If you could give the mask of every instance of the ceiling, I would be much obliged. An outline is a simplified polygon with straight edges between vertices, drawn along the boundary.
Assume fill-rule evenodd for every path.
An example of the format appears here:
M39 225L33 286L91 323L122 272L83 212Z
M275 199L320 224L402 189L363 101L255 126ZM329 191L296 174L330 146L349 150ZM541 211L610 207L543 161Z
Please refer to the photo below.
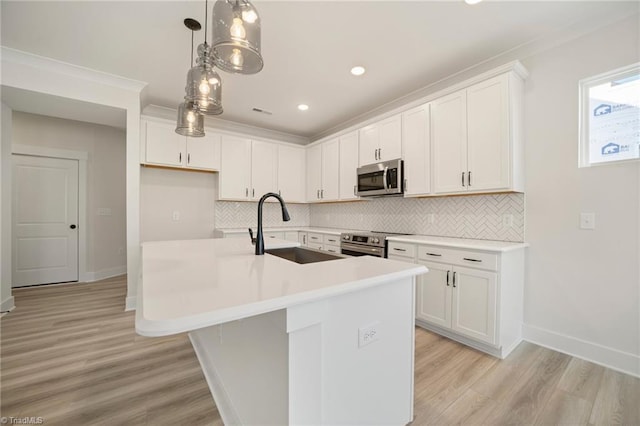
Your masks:
M640 2L597 1L488 1L472 6L460 1L255 1L255 5L262 19L262 51L265 63L264 69L256 75L233 75L222 72L224 113L219 118L287 133L311 139L351 119L453 74L522 46L550 36L568 26L593 25L594 20L638 14ZM51 1L39 2L2 0L1 5L1 45L148 83L143 106L150 104L174 108L182 101L190 57L191 35L182 22L187 16L197 19L204 25L204 2L180 1ZM361 77L354 77L348 72L354 65L364 65L368 71ZM254 107L270 111L272 116L253 112ZM301 112L297 108L300 103L309 104L309 111ZM196 33L196 42L202 42L204 30Z

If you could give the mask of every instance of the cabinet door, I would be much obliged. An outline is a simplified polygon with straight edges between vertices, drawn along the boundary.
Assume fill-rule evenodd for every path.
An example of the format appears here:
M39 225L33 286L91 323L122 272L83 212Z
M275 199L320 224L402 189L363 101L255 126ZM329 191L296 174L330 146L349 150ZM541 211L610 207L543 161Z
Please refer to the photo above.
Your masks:
M306 152L306 179L307 197L306 195L307 202L318 202L320 199L320 191L322 184L322 145L319 144L307 149Z
M377 157L377 151L379 147L380 129L377 123L365 127L359 130L359 166L375 163L379 161Z
M340 184L339 189L339 200L349 200L358 198L356 194L358 158L358 132L353 132L340 137L339 147L340 151L339 158L339 180Z
M510 160L508 86L508 75L503 75L475 85L467 89L468 174L468 180L469 190L486 190L505 189L510 187Z
M251 146L251 181L252 183L249 196L251 199L258 200L265 194L269 192L278 192L277 177L278 146L273 143L258 141L252 141ZM275 199L269 201L277 202Z
M146 142L145 163L172 166L183 166L186 161L186 156L185 152L186 144L186 137L179 135L175 132L175 125L166 123L159 123L146 121Z
M433 164L434 192L441 193L463 192L467 190L466 174L467 170L467 140L466 117L466 98L465 91L463 90L441 98L437 99L431 103L431 141L433 148Z
M305 202L305 152L304 148L299 148L282 145L278 146L278 189L280 194L286 202Z
M298 241L302 246L306 246L307 244L307 232L298 232Z
M401 114L391 117L380 122L379 127L380 127L379 152L379 160L386 161L401 158L402 154L401 148L402 146L402 135Z
M251 140L238 137L224 135L221 139L221 167L219 177L219 199L242 200L246 200L249 198L251 166Z
M321 197L322 201L333 201L338 199L339 195L339 163L340 159L339 140L335 139L322 144L322 178Z
M207 131L205 137L195 138L187 137L187 150L186 167L209 170L220 170L220 155L221 135Z
M468 337L491 344L495 344L496 330L496 307L497 277L496 273L461 267L454 267L454 276L455 284L452 279L453 290L452 319L451 325L453 330Z
M431 262L418 261L419 264L423 264L429 269L429 273L418 276L416 281L417 285L416 302L416 318L445 328L450 328L452 319L451 314L452 288L451 284L453 268L449 265Z
M404 156L405 195L410 195L427 194L431 191L430 184L430 173L431 169L430 156L430 105L426 104L405 112L402 117L402 149Z

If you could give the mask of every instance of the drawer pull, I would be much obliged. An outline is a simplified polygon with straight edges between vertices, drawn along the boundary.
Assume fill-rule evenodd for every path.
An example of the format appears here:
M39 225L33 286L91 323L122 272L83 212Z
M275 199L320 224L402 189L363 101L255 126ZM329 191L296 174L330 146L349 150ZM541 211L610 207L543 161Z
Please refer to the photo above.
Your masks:
M454 270L453 275L453 283L452 281L453 288L456 288L456 273Z
M394 247L393 250L402 252L406 252L406 249L398 248Z
M449 278L450 272L451 271L447 270L446 280L446 284L447 286L451 285L449 283Z
M426 255L438 257L440 257L443 255L435 253L431 253L427 252Z
M475 259L469 258L463 258L463 260L474 262L482 262L482 260Z

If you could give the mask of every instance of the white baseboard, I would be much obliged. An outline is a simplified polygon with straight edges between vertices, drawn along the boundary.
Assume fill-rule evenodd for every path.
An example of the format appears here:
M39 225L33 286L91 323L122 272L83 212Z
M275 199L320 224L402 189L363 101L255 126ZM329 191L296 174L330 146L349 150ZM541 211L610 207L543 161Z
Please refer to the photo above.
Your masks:
M10 296L0 303L0 312L8 312L14 309L15 308L14 297Z
M86 272L83 279L80 281L87 282L93 282L125 274L127 273L127 268L126 264L121 266L115 267L94 272Z
M136 310L137 300L136 296L127 296L126 299L125 307L125 311L129 311Z
M614 370L640 378L640 356L630 353L617 350L609 347L586 341L530 325L523 324L523 337L526 341L601 365Z

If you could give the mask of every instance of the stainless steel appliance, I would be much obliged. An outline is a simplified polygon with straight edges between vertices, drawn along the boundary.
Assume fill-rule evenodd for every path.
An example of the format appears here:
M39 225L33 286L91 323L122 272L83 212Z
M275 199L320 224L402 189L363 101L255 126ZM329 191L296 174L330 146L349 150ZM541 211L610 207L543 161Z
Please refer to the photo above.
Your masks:
M387 256L387 237L394 235L404 235L402 234L380 232L371 232L361 231L363 232L347 233L341 233L341 254L352 256L361 256L368 255L386 258Z
M387 161L360 167L357 170L357 195L362 197L375 196L403 195L404 190L404 181L403 160L397 159L395 160Z

